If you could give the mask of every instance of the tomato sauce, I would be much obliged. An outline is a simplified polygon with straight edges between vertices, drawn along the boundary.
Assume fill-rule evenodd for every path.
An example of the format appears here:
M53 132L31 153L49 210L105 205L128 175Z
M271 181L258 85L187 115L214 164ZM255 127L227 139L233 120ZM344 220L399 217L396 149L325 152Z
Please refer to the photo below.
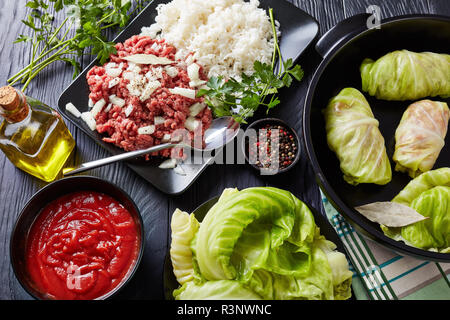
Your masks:
M137 260L141 241L137 225L130 213L116 200L104 194L90 191L82 191L69 194L57 199L46 206L32 225L27 246L27 267L32 280L39 291L45 293L50 299L71 300L83 300L99 298L112 290L120 284L131 270Z

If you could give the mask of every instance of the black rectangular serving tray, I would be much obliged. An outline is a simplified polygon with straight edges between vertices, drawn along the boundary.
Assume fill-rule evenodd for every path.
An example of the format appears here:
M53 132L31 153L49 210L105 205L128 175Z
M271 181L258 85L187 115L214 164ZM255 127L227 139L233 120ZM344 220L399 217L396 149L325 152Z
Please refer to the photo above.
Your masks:
M291 58L295 61L317 36L319 29L318 24L314 18L285 0L260 0L260 7L268 9L273 7L275 19L279 21L281 25L280 49L285 60ZM186 175L180 175L171 170L157 168L162 159L153 159L149 161L139 160L127 161L127 165L135 172L164 193L171 194L179 194L183 192L195 181L208 165L214 163L214 156L209 155L200 158L201 161L190 161L194 164L181 164ZM86 80L86 74L98 61L93 61L67 88L61 95L58 101L58 110L64 118L68 120L90 137L103 148L113 155L125 152L112 144L102 141L103 136L97 132L89 129L82 119L76 118L64 108L70 101L82 112L88 111L88 103L89 87ZM170 0L153 1L115 38L113 42L122 42L134 35L141 33L141 27L150 26L155 20L157 14L156 7L160 4L169 2Z

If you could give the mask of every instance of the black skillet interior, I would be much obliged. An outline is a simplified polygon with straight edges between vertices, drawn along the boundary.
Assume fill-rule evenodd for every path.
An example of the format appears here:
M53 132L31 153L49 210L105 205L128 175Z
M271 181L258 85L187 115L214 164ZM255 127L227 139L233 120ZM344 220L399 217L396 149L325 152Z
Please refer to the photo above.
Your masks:
M359 67L364 58L371 58L375 60L394 50L406 49L417 52L430 51L438 53L450 53L450 18L434 16L406 16L384 21L380 29L366 30L339 48L332 51L325 59L319 68L312 82L305 107L305 136L308 152L320 185L334 205L359 231L401 253L415 256L419 258L442 261L450 261L450 254L438 254L406 246L401 242L391 240L384 235L378 225L366 219L353 209L356 206L378 201L391 201L411 180L408 175L393 171L392 182L382 187L372 184L352 186L344 181L337 157L328 147L327 143L324 118L321 112L327 105L329 99L338 94L344 87L353 87L362 91ZM380 124L380 129L385 139L387 151L393 170L396 166L392 160L395 144L395 132L403 113L412 101L395 102L378 100L365 94L376 118ZM446 138L446 144L433 168L450 167L450 133ZM436 98L431 99L450 103L450 99Z
M335 243L339 252L346 253L344 245L340 239L336 232L328 221L327 218L309 206L310 209L314 216L316 225L320 228L320 232L327 239ZM170 258L170 252L168 251L166 255L164 266L164 274L163 278L164 284L164 294L166 300L173 300L173 291L179 287L179 283L177 281L173 272L172 264ZM202 221L209 210L214 204L218 201L219 197L215 197L207 201L192 212L198 220ZM354 300L355 298L353 290L351 300ZM347 258L348 262L350 260Z

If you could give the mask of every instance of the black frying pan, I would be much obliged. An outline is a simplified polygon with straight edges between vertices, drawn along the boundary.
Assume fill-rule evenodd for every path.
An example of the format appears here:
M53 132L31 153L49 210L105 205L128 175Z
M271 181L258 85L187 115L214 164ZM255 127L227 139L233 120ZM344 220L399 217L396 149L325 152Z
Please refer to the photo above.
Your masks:
M332 29L317 42L316 49L323 59L311 82L305 104L303 119L305 146L320 186L334 207L362 234L403 255L408 255L422 259L445 262L450 262L450 254L436 253L415 248L389 238L384 235L378 224L371 222L358 213L353 207L377 201L391 201L411 180L408 175L394 171L395 164L391 162L393 173L392 182L383 187L372 184L362 184L355 187L350 185L343 180L337 157L328 147L326 138L325 123L321 110L326 107L329 99L338 94L340 90L346 87L354 87L362 92L359 67L364 58L377 59L391 51L406 49L417 52L430 51L438 53L450 53L450 17L431 15L413 15L397 17L383 20L379 29L368 29L367 22L370 16L363 14L345 20ZM378 100L365 94L375 116L380 124L380 129L385 139L388 156L392 160L395 144L395 131L405 110L413 101L395 102ZM433 168L450 167L450 133L446 139L446 144ZM437 97L432 100L445 101L450 104L450 100Z

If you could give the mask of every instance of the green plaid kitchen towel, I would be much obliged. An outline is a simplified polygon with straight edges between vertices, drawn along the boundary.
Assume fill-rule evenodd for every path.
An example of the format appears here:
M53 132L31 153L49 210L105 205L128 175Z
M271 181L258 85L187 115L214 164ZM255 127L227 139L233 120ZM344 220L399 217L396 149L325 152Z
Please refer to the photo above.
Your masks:
M322 200L328 219L337 232L347 251L351 264L351 269L354 274L352 281L354 294L358 300L390 300L394 299L435 300L450 300L450 263L439 263L421 260L406 256L401 256L374 242L361 236L351 227L322 194Z

